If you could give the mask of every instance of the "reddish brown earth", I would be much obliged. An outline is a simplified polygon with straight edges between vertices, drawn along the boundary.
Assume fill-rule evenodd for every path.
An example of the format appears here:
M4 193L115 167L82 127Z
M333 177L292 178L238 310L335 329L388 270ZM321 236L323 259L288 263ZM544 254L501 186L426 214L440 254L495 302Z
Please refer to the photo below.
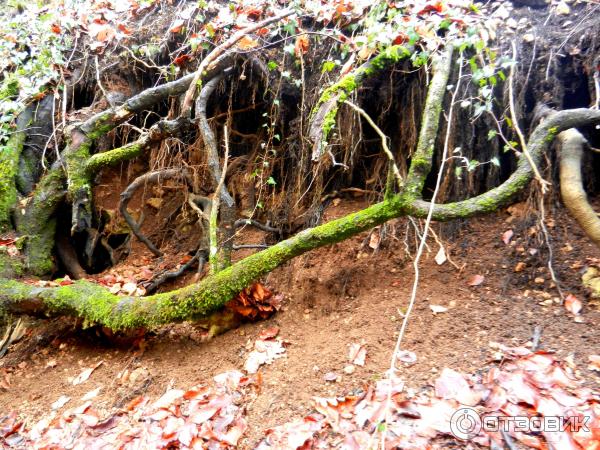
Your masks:
M168 326L146 336L144 349L134 349L127 340L118 345L97 334L96 330L76 331L68 320L28 320L28 333L0 362L0 375L8 374L9 389L0 389L0 412L15 410L32 423L42 418L59 397L65 394L74 400L64 408L72 407L87 392L101 386L100 394L94 401L100 412L107 412L144 393L156 399L170 387L187 388L229 369L241 369L250 346L262 329L276 325L288 343L287 356L261 369L263 379L260 395L246 408L250 429L239 448L252 448L268 428L308 413L312 396L331 396L348 392L382 376L388 368L402 314L407 305L413 277L412 261L405 251L407 243L414 254L414 235L405 243L406 222L400 220L390 224L377 252L368 246L371 241L366 233L350 240L303 255L266 277L265 285L285 295L284 306L274 317L261 323L247 324L207 342L199 342L197 331L190 325ZM403 347L416 353L418 360L413 366L401 368L400 375L415 390L426 388L445 366L473 373L491 360L490 342L521 345L531 339L535 326L542 326L542 349L556 351L560 359L571 355L587 382L599 386L600 377L586 368L588 355L600 353L600 310L589 302L579 285L586 258L600 257L598 250L590 244L563 209L557 209L547 222L553 243L553 265L565 294L572 293L584 302L583 323L574 322L573 316L557 303L559 293L552 286L546 265L546 253L532 212L521 205L491 216L445 227L443 237L453 261L462 271L447 262L439 267L433 260L439 246L431 239L431 250L423 259L419 292ZM349 345L364 340L367 347L366 365L349 374L345 373ZM345 199L325 212L327 220L364 206L359 201ZM87 382L74 387L69 379L102 360ZM515 230L511 245L502 242L502 234L509 229ZM486 277L480 286L469 286L469 280L474 274ZM429 304L445 306L449 311L434 315ZM126 262L138 258L146 250L134 245L134 253ZM329 371L340 375L337 382L324 381ZM126 382L120 374L126 369L137 374ZM519 262L527 264L524 270L515 273L514 269ZM247 241L261 237L253 231Z

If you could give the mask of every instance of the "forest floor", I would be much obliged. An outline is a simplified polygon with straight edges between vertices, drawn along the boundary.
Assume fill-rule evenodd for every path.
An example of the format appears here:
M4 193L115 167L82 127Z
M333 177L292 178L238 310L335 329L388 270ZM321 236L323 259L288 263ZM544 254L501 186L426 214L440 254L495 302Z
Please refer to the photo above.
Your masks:
M337 396L365 387L366 382L380 379L389 366L402 315L407 306L414 274L404 238L408 222L399 220L387 225L387 236L377 242L366 233L335 245L322 248L297 258L268 276L264 284L275 292L284 294L283 308L269 320L243 325L204 343L190 324L167 326L146 336L140 349L127 341L118 345L92 331L74 331L72 323L62 319L42 320L28 319L26 336L0 361L0 374L4 374L4 387L0 389L0 412L16 411L30 424L42 418L62 395L77 399L93 389L101 388L93 403L101 413L113 410L141 394L158 399L168 388L188 388L231 369L241 370L252 344L262 330L275 326L286 343L286 356L260 369L262 382L259 394L245 407L249 428L238 448L253 448L269 428L310 413L312 396ZM600 255L562 208L555 209L547 220L553 248L553 266L565 294L573 294L584 302L579 321L559 303L559 295L547 270L546 250L539 243L542 236L525 204L519 204L493 215L446 227L445 248L460 271L449 262L439 265L433 260L440 247L433 239L423 261L417 301L402 348L416 352L417 362L400 370L399 376L415 391L431 385L445 366L471 374L489 363L493 352L491 341L513 346L531 341L536 325L542 328L541 349L555 352L558 359L572 358L589 387L600 388L600 374L587 369L588 356L597 352L600 341L600 309L587 300L580 283L582 269ZM344 198L325 210L325 221L364 207L363 200ZM367 351L365 365L347 371L349 345L363 342ZM86 382L74 386L71 381L85 368L101 363ZM142 247L124 262L142 260ZM485 277L479 285L471 286L474 274ZM447 311L434 314L430 305L444 306ZM509 243L507 237L507 230L514 231ZM368 246L379 243L377 251Z

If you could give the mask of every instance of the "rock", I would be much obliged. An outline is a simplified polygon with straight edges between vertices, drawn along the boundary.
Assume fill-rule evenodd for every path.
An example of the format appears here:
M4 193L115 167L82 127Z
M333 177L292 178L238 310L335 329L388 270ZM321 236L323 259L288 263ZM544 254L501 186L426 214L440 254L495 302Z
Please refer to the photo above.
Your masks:
M527 34L523 35L523 41L529 43L533 42L535 40L535 36L534 35L530 33L525 33Z
M506 25L510 28L516 29L518 26L518 24L516 20L512 18L510 18L506 20Z

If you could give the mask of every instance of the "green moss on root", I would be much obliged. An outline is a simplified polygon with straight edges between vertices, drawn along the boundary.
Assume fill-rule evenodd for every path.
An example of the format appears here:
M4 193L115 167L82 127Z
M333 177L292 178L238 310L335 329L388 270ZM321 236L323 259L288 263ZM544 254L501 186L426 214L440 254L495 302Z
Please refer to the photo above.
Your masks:
M18 171L18 164L25 139L25 133L21 132L14 132L4 146L0 146L0 231L10 228L12 211L17 201L16 175Z

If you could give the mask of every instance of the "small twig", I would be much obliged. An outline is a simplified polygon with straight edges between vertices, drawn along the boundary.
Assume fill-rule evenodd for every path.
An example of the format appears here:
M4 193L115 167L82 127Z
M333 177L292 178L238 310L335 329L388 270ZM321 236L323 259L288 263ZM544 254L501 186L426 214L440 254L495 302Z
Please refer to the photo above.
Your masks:
M547 265L551 278L555 285L561 299L561 302L563 302L565 297L560 286L560 282L557 278L553 268L553 251L549 234L545 222L545 212L544 197L543 192L540 198L540 226L544 235L544 239L548 250L548 256Z
M596 95L595 103L592 108L595 109L600 109L600 62L599 60L598 65L598 66L595 71L593 77L595 89L595 97Z
M211 264L211 268L215 273L218 269L218 262L216 258L218 250L218 242L217 235L218 225L217 221L222 189L223 189L227 170L229 155L229 142L228 129L227 125L224 125L224 138L225 152L223 165L220 178L212 200L212 206L210 210L209 229L209 261Z
M103 95L107 100L108 102L108 97L107 92L103 86L101 81L101 77L99 67L99 63L98 56L95 56L95 60L96 78L98 86L100 89Z
M234 228L239 228L247 226L252 226L266 232L277 233L281 234L281 230L277 228L271 227L267 225L252 219L239 219L234 222Z
M213 49L201 62L185 94L181 110L181 115L185 117L189 117L194 96L200 80L204 72L206 72L220 60L226 52L245 36L278 21L295 14L294 10L287 10L280 14L256 23L235 33L221 44Z
M232 248L233 250L250 249L265 249L269 247L267 244L246 244L236 245L234 244Z
M207 249L199 248L193 257L179 268L175 270L171 271L164 272L158 275L151 280L147 286L144 286L147 294L153 292L161 285L168 280L173 278L177 278L186 271L198 260L202 260L202 262L199 262L199 267L203 267L205 256L202 254L206 252Z

